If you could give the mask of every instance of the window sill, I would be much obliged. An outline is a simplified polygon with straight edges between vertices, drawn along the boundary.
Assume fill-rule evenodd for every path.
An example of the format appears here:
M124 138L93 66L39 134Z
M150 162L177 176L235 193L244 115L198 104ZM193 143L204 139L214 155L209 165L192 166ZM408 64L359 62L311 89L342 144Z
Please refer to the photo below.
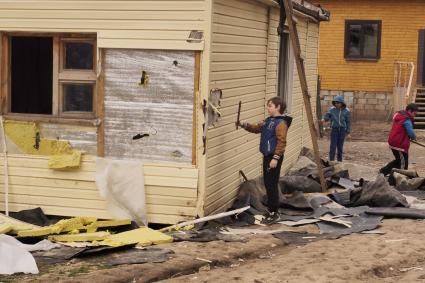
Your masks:
M101 123L101 119L83 119L56 117L46 116L42 115L20 114L16 114L10 113L2 116L7 120L23 121L32 122L40 122L58 124L74 125L85 126L91 126L98 127Z
M373 62L377 62L381 59L379 58L343 58L347 61L360 61Z

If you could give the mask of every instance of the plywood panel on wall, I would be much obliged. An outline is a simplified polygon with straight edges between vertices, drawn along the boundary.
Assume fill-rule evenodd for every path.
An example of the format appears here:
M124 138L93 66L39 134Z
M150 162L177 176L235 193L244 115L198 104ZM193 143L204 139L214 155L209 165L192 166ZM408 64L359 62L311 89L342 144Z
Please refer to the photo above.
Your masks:
M109 157L146 160L152 162L175 162L191 164L192 160L192 139L195 56L194 52L188 51L125 50L121 49L106 49L105 54L105 84L104 88L105 98L105 155ZM146 86L140 85L143 70L149 78L149 82ZM151 135L134 141L132 136L145 133Z

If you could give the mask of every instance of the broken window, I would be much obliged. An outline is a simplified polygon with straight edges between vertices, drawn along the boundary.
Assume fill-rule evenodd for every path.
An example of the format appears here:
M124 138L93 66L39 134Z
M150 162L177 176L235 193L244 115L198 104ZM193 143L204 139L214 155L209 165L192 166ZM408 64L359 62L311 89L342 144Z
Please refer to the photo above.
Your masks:
M9 70L10 74L10 85L6 89L10 90L7 97L8 101L7 113L40 114L61 117L84 118L94 117L94 106L97 76L95 71L96 61L96 43L94 38L86 37L67 37L63 35L41 36L36 35L32 36L10 35L2 42L6 52L6 58L10 58Z
M53 67L53 41L52 37L29 37L13 36L11 39L11 112L18 113L43 114L52 114L52 93L53 79L52 75Z
M376 60L380 58L381 34L381 21L361 20L347 20L345 23L345 59L371 59Z

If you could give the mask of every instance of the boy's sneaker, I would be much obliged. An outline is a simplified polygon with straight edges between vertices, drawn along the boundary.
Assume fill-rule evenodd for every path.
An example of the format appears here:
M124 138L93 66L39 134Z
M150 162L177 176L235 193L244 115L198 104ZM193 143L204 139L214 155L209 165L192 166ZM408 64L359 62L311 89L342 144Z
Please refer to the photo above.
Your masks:
M271 212L267 217L262 220L262 224L264 224L268 225L276 223L280 220L280 216L279 213L275 212Z

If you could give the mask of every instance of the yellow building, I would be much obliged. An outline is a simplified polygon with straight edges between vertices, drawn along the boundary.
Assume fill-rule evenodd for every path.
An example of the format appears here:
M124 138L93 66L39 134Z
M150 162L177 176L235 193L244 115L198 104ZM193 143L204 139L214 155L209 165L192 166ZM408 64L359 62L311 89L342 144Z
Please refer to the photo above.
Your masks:
M325 7L331 12L330 21L323 24L320 29L319 73L322 79L321 84L322 94L325 98L324 107L328 106L333 96L339 94L345 95L350 108L356 119L386 119L393 109L393 87L408 84L411 72L410 62L414 65L411 94L416 92L415 88L420 87L425 83L424 58L425 2L418 0L401 1L391 0L355 0L351 1L331 0L315 0L314 3ZM403 65L402 74L397 74L401 66L395 62L405 62L410 64Z
M236 195L241 179L238 172L242 169L250 179L261 175L261 157L258 151L259 137L235 128L238 103L242 101L241 120L253 122L265 119L265 101L278 94L286 98L293 119L284 164L286 169L295 161L302 146L311 145L299 82L286 30L279 37L279 4L273 0L119 1L0 1L1 63L1 99L8 159L1 158L0 211L5 209L5 179L8 185L9 210L14 211L40 206L47 214L71 216L86 215L110 218L95 183L96 156L122 160L142 160L148 219L155 223L172 223L224 210L230 206ZM316 6L294 3L310 91L316 94L319 27L321 17ZM85 152L78 168L64 170L52 170L52 156L58 148L66 147L68 142L72 149ZM213 107L217 107L222 117L216 122Z

